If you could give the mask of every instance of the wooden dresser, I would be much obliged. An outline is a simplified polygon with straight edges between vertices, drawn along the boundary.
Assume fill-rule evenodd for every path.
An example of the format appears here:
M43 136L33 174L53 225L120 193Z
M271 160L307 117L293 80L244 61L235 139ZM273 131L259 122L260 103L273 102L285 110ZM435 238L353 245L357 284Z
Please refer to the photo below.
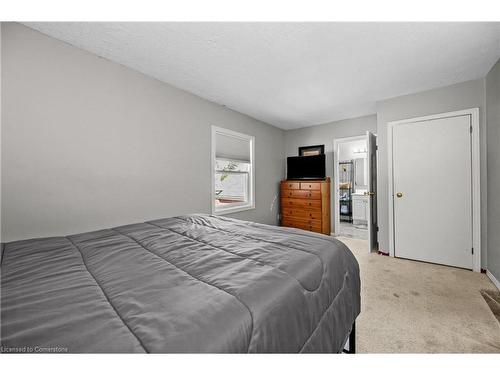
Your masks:
M330 178L323 180L285 180L281 182L281 226L293 227L325 234L330 235L331 230L330 217Z

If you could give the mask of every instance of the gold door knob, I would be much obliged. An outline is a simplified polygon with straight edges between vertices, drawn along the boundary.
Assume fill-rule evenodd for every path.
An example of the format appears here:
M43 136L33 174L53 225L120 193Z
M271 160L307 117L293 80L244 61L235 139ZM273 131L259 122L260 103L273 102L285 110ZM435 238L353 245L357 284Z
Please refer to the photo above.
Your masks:
M400 198L404 195L400 192L399 192L395 195L399 198Z

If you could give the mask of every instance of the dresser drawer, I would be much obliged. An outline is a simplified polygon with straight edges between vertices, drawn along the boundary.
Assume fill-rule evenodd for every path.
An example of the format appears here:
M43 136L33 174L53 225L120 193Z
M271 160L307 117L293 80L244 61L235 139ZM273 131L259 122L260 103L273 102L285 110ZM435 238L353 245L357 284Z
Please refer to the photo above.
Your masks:
M282 226L287 227L291 227L317 232L321 232L321 221L319 220L303 220L291 219L284 217L282 220Z
M295 198L310 199L317 200L321 199L321 191L317 190L294 190L284 189L281 191L281 195L284 199L286 197L291 198Z
M322 218L321 210L320 209L312 210L296 209L289 208L285 208L281 210L284 217L288 217L300 219L308 219L321 220Z
M285 181L281 183L281 189L291 189L296 190L300 189L300 183L298 182L291 182Z
M301 182L300 185L300 189L305 190L320 190L321 188L321 184L318 182Z
M321 210L321 200L300 199L294 198L289 198L283 197L281 200L281 205L282 209L289 208L309 209L314 210L314 209Z

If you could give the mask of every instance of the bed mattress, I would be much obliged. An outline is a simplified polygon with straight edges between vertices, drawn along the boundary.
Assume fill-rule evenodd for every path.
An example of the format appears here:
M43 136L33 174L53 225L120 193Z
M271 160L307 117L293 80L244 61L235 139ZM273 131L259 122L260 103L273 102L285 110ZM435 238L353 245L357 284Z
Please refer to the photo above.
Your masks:
M297 229L276 227L210 215L186 215L63 237L55 237L12 242L2 245L1 288L1 344L3 352L96 352L215 353L270 352L275 353L322 352L341 352L354 321L360 310L360 284L358 264L349 248L334 238Z

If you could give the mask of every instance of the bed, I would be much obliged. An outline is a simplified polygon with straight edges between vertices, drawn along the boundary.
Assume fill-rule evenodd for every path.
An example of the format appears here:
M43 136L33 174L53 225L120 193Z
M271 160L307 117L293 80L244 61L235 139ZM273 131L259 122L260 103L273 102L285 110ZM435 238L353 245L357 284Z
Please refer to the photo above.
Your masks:
M358 263L349 249L335 238L297 229L277 227L211 215L185 215L68 236L17 241L2 245L1 271L1 345L4 352L137 353L244 353L336 353L342 351L360 310L360 284Z

